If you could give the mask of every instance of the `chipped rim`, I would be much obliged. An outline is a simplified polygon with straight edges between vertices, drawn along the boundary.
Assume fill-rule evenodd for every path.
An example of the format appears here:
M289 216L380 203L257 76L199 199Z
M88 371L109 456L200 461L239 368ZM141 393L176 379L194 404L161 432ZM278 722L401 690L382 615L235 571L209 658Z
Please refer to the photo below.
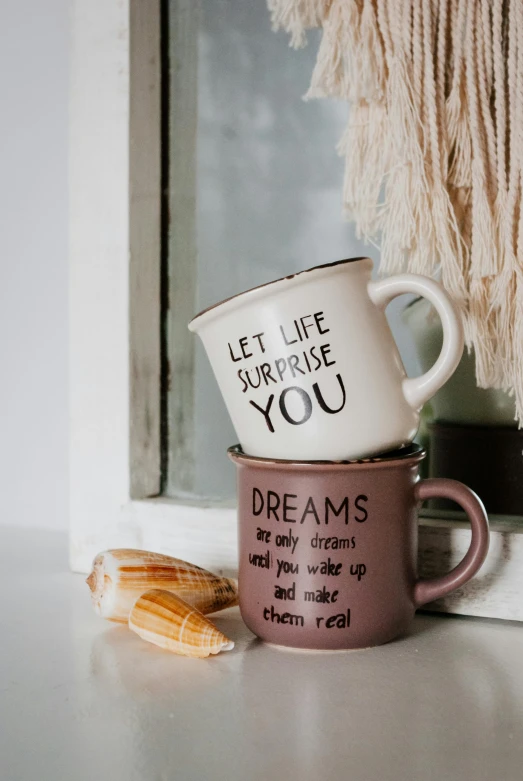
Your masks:
M310 469L322 471L336 469L346 470L351 469L384 468L402 466L407 463L420 463L426 455L426 450L415 442L377 456L349 461L338 461L320 460L316 461L288 460L273 458L266 458L245 454L239 444L229 447L227 451L229 457L233 462L261 468L289 470L293 469L304 470Z
M357 257L340 260L315 266L277 279L254 287L229 297L204 309L192 318L188 325L189 330L196 331L202 324L218 314L217 310L220 309L220 314L231 308L233 304L242 304L247 302L251 303L266 294L268 288L278 285L282 286L289 283L299 277L303 277L300 282L310 281L304 276L313 272L323 272L326 270L337 270L342 266L359 261L366 261L372 264L372 259L365 256Z

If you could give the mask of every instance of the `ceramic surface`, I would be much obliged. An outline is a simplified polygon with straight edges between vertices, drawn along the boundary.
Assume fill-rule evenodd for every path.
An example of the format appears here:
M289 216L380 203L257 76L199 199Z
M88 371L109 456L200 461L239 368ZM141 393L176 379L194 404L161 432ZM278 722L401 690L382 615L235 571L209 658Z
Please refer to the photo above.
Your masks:
M421 276L407 274L375 282L371 281L372 261L364 257L318 267L248 291L207 310L193 319L188 328L200 334L244 452L263 457L289 459L349 459L363 457L411 442L418 428L420 408L452 374L463 352L462 322L440 285ZM421 377L408 379L385 316L385 307L394 297L407 292L425 296L433 303L442 320L444 337L442 349L433 366Z
M245 457L238 447L228 450L238 469L239 569L240 610L247 626L264 641L293 647L324 650L362 648L382 644L405 632L417 608L452 591L467 582L485 561L489 539L488 523L484 507L475 494L462 483L444 479L419 480L418 470L425 451L411 445L401 453L361 463L331 463L285 462ZM419 502L435 497L446 497L458 502L467 514L472 528L471 547L462 562L446 575L430 580L417 580L417 527Z

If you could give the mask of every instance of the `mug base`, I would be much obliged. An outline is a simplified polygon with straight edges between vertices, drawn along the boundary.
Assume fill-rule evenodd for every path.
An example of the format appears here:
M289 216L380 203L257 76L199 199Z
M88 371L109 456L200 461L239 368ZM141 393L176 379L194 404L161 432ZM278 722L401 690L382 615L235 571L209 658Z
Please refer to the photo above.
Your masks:
M287 645L283 645L272 642L268 642L264 641L259 638L261 642L263 642L267 645L277 650L292 653L317 654L343 654L369 650L378 647L377 645L369 645L360 647L350 648L326 649L328 648L306 648Z
M387 627L376 627L374 631L361 631L340 637L334 643L332 638L318 637L313 633L291 630L286 637L263 631L266 627L259 628L259 622L250 620L251 618L240 602L240 612L245 623L250 630L262 642L280 650L331 653L365 650L386 644L405 634L412 622L412 616L404 617L388 624Z

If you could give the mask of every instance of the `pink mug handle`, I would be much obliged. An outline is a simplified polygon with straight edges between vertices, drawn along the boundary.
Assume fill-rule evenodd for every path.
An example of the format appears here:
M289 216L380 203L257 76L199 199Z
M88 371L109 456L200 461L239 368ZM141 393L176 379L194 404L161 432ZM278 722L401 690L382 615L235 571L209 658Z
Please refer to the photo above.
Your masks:
M415 585L414 594L414 600L416 608L433 601L455 590L471 579L478 571L484 562L489 548L489 527L487 515L483 504L477 495L465 485L457 481L444 478L433 478L424 480L416 484L415 490L417 502L433 498L444 498L453 500L460 505L467 515L472 529L472 534L470 546L463 560L452 570L448 574L435 578L418 580Z

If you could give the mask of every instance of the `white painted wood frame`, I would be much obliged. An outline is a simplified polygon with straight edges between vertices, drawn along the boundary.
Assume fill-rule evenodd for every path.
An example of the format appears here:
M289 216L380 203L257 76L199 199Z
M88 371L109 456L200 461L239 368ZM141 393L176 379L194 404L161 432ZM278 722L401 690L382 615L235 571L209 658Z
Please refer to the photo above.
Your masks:
M109 547L142 547L170 553L221 573L235 571L237 560L235 508L178 503L161 497L160 421L161 137L161 89L160 0L75 0L73 14L70 175L70 402L71 426L70 489L70 563L74 571L87 572L95 553ZM488 559L477 579L433 608L471 615L523 620L523 528L515 522L492 522L492 542ZM470 535L465 523L423 518L420 522L420 557L423 574L441 573L455 564L464 554Z

